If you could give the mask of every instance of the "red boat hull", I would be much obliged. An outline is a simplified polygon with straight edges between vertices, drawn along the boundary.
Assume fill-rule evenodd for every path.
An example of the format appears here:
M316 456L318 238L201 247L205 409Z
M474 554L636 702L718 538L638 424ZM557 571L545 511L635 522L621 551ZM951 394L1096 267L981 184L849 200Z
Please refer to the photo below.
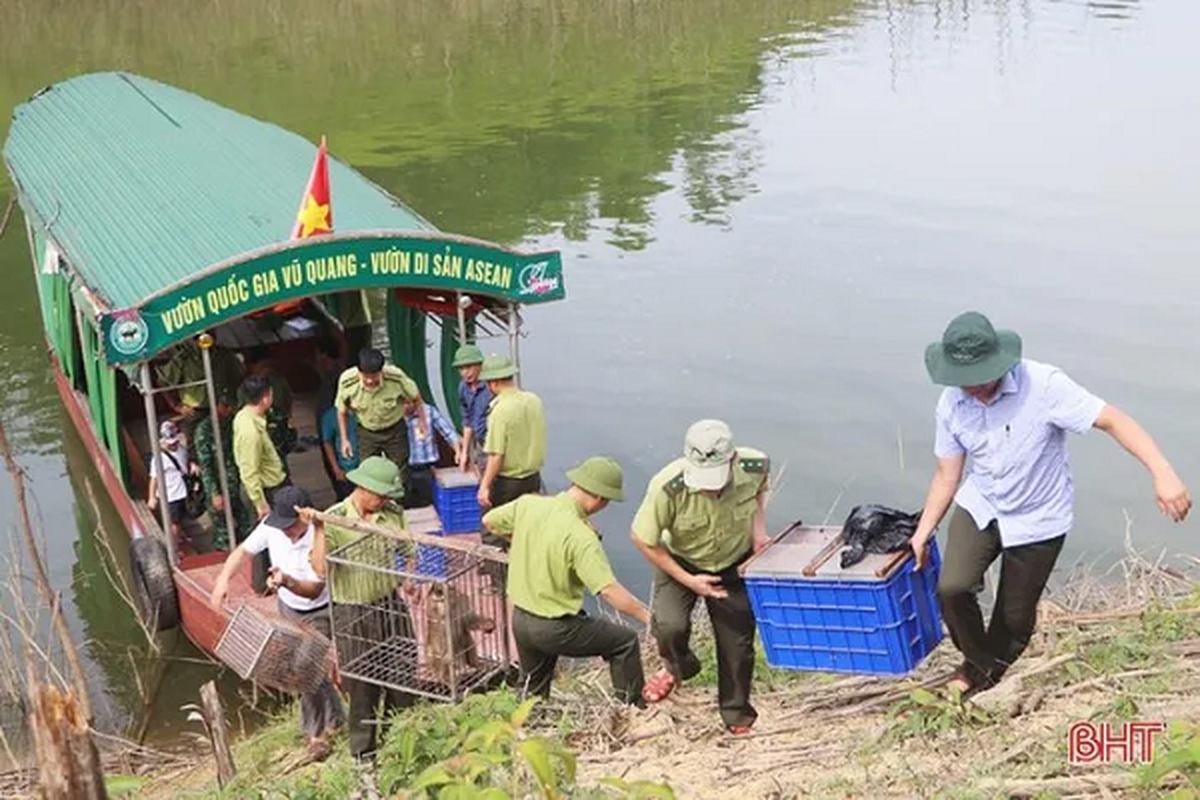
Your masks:
M182 629L189 639L205 653L215 658L215 648L233 612L242 601L249 602L269 613L275 612L273 599L256 597L251 589L249 564L233 581L226 607L218 612L210 604L211 590L227 553L222 550L208 553L184 556L174 570ZM160 525L146 509L131 498L117 473L109 454L96 435L85 401L72 387L52 351L50 357L57 388L64 405L76 428L99 475L131 538L149 535L163 537Z

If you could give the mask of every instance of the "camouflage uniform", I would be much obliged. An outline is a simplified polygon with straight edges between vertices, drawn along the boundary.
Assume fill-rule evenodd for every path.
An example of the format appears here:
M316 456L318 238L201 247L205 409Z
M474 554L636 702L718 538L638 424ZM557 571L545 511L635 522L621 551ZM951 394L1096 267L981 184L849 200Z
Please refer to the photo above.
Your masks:
M213 524L213 545L219 549L230 549L231 544L224 512L213 507L212 500L221 495L220 479L218 470L216 442L213 433L212 415L204 416L197 424L194 436L195 456L200 467L202 481L209 500L208 512ZM231 506L236 527L235 540L240 543L254 526L254 521L242 497L241 484L238 469L233 456L233 435L232 416L221 420L221 429Z
M268 433L287 470L287 462L286 457L295 447L298 437L297 431L290 425L290 416L292 401L290 387L286 380L277 373L271 371L268 375L273 393L273 403L265 415Z

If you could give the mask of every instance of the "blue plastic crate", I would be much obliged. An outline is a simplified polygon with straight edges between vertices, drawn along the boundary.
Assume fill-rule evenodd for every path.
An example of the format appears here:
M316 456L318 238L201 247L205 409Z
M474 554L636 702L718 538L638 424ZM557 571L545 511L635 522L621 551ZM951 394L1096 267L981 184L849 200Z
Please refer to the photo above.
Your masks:
M431 577L446 578L448 574L448 560L446 550L435 547L418 545L417 552L416 572L420 575Z
M427 577L444 578L448 577L449 567L449 557L446 549L427 545L417 545L417 558L414 567L417 574ZM444 536L445 532L437 516L431 507L406 510L405 515L409 529L416 533L432 536ZM405 569L406 559L397 554L397 568Z
M910 559L885 578L875 578L871 570L889 557L869 555L856 572L841 572L836 552L812 578L801 574L802 569L840 529L796 527L747 566L745 581L768 662L778 668L842 673L899 675L910 672L940 643L944 634L935 590L942 561L935 540L930 539L928 564L916 572ZM789 574L783 574L779 568L787 561L794 562ZM760 563L774 549L770 564Z
M479 531L481 526L481 510L477 499L478 481L473 475L452 468L435 470L434 494L434 505L446 533L453 534Z

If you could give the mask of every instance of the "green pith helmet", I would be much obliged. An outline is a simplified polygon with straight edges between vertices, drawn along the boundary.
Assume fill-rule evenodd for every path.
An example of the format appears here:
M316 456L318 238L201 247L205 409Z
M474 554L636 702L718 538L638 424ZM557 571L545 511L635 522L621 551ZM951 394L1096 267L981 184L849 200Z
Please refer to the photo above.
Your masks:
M567 472L566 476L571 483L590 494L607 500L620 502L624 500L623 485L623 472L621 466L612 458L597 456L585 460Z
M489 356L483 360L480 378L483 382L508 379L514 377L519 371L510 358L503 356Z
M456 368L478 364L482 364L485 360L481 348L475 344L468 343L460 346L455 353L452 365Z
M405 492L403 484L400 479L400 471L398 466L388 458L379 455L368 457L359 466L346 474L346 479L355 485L379 495L393 499L403 498Z

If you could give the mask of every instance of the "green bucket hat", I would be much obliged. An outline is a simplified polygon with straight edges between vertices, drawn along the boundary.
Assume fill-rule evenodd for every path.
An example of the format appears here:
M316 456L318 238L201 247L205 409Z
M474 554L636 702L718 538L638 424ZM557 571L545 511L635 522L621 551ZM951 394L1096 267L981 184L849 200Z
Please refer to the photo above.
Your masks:
M1019 334L1008 330L995 330L987 317L978 312L970 311L959 315L949 323L941 340L927 346L925 356L927 371L935 384L960 387L984 385L1000 379L1021 360L1022 344Z
M452 366L456 368L466 366L483 363L485 359L481 348L475 344L463 344L456 351L453 359Z
M483 360L480 379L484 381L502 380L514 377L519 371L510 358L503 356L489 356Z
M571 483L588 493L604 499L619 502L624 500L623 485L623 472L618 462L610 458L597 456L587 459L565 473Z
M396 464L384 456L371 456L366 459L356 468L346 474L346 479L355 485L379 495L394 499L402 498L405 492L404 487L400 479L400 471Z

